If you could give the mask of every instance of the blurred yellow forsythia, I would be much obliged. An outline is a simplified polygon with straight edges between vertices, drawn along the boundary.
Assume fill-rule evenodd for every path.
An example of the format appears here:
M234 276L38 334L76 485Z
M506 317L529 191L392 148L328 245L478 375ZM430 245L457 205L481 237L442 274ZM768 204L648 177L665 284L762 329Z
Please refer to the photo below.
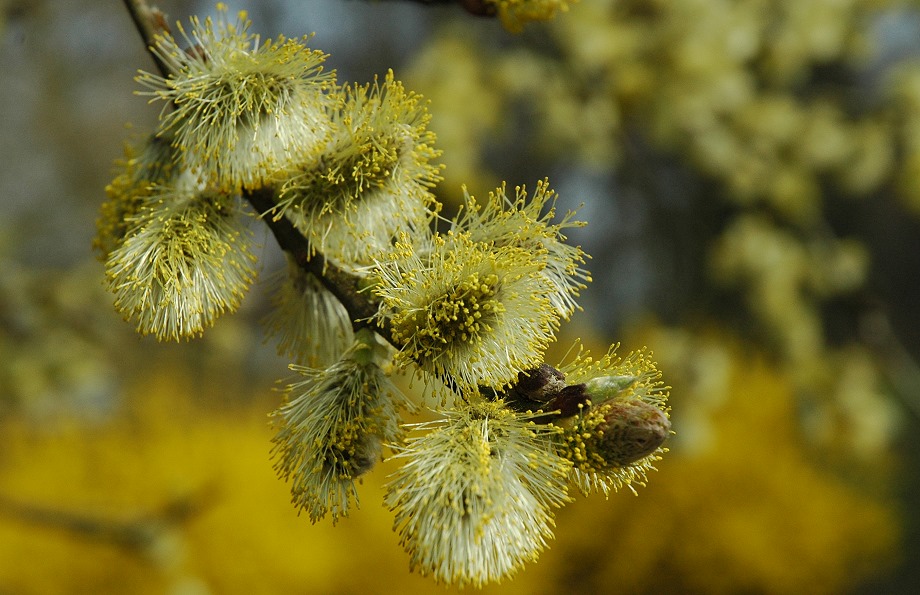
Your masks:
M220 593L444 593L444 589L408 572L408 562L389 529L392 516L381 507L383 475L375 474L361 488L362 513L337 524L310 524L295 516L286 490L266 463L270 433L264 413L269 407L262 396L248 404L223 386L200 386L195 399L184 393L194 382L173 369L154 370L131 389L124 411L109 423L93 427L64 423L39 429L14 416L0 422L5 445L0 464L0 584L16 593L162 593L172 589ZM816 467L799 441L789 382L758 357L747 355L723 338L697 342L693 352L710 355L694 364L710 381L674 391L679 411L706 411L705 420L682 419L688 435L639 498L625 497L606 502L601 496L565 510L557 531L558 545L514 580L491 589L505 593L593 592L657 592L682 588L696 592L837 592L889 564L899 535L892 509ZM27 514L10 512L9 501L97 520L141 523L151 538L142 547L128 547ZM681 339L654 328L651 335L664 361L684 357ZM172 502L189 503L191 511L183 521L159 524L142 518L166 520L162 508ZM374 555L352 555L373 543ZM699 389L713 397L707 404Z

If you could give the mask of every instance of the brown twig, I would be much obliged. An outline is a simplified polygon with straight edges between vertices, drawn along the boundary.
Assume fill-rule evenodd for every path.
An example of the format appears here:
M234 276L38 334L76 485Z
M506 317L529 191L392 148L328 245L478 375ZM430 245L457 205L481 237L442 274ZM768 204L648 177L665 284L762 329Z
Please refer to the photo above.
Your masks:
M268 225L280 247L291 256L301 269L314 275L343 305L351 317L356 327L371 326L389 342L395 345L389 326L380 321L375 325L371 322L378 310L378 304L362 291L360 278L350 274L326 260L322 254L314 251L309 242L294 226L287 218L272 215L276 207L273 190L268 187L256 191L246 192L245 196L264 222Z
M141 552L149 550L155 543L165 529L181 525L202 512L214 499L213 486L207 486L198 492L184 495L169 501L157 509L128 519L113 519L87 513L57 509L52 507L17 501L0 495L0 514L27 524L61 530L85 538L111 543L118 546Z
M478 16L490 17L495 15L497 11L494 4L486 0L398 0L429 5L457 4L462 7L469 13Z
M124 0L125 5L131 17L134 24L145 43L148 51L156 66L159 73L166 78L170 74L170 69L166 64L152 49L158 33L168 30L163 13L155 8L151 8L145 0Z

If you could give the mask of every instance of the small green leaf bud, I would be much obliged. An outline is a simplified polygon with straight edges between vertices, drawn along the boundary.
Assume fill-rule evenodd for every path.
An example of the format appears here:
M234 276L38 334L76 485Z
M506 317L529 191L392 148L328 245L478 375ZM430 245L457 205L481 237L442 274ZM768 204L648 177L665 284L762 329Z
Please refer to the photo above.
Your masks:
M625 395L625 393L634 387L640 377L635 375L618 375L614 376L603 376L591 379L585 382L585 391L589 399L596 404L600 404L617 398Z

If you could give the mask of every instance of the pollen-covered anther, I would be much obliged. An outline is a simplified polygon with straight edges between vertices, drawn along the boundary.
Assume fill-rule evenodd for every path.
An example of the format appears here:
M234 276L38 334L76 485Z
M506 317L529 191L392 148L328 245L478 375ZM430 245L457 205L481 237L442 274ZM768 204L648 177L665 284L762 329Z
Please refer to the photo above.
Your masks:
M505 311L502 304L496 300L498 277L494 274L485 275L481 281L479 274L474 272L470 274L467 280L457 285L453 292L445 295L430 305L425 327L418 330L417 337L421 344L427 341L443 345L449 345L459 342L473 342L477 340L480 331L490 331L489 316ZM423 350L430 351L432 346L422 346Z
M453 222L453 229L467 231L474 240L489 243L495 247L515 246L525 250L544 264L537 274L545 278L551 287L549 298L562 319L568 319L578 308L575 298L590 280L590 273L581 267L586 257L580 248L565 243L565 229L579 227L585 223L574 220L575 212L569 212L558 221L554 222L556 193L549 188L547 179L537 183L535 190L529 198L524 187L517 187L513 199L504 184L489 194L486 202L480 202L464 190L465 196L463 208Z

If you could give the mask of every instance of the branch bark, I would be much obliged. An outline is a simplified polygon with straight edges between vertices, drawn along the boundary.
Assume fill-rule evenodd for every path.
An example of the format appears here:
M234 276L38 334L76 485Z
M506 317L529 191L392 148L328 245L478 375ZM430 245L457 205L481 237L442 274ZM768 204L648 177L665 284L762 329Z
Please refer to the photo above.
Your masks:
M167 77L170 69L152 49L157 34L169 30L163 12L149 6L146 0L123 0L136 28L144 41L149 54L153 60L157 69L162 76Z
M427 5L458 4L469 13L478 16L482 16L489 17L494 16L497 12L494 5L486 0L389 0L392 1L405 1Z
M215 500L215 487L208 484L197 491L169 500L155 510L128 518L111 518L75 511L70 511L28 502L19 502L0 494L0 515L32 525L58 529L85 538L111 543L127 549L141 551L148 550L167 528L180 526L202 513Z
M268 225L280 247L292 257L301 269L312 274L342 303L356 327L365 326L371 327L388 341L398 347L394 341L389 326L380 323L374 324L372 320L378 309L378 304L367 296L362 290L360 278L350 274L326 260L322 254L313 250L309 242L286 217L275 218L272 213L276 206L273 189L267 188L258 190L244 193L244 197L248 200L264 222Z

